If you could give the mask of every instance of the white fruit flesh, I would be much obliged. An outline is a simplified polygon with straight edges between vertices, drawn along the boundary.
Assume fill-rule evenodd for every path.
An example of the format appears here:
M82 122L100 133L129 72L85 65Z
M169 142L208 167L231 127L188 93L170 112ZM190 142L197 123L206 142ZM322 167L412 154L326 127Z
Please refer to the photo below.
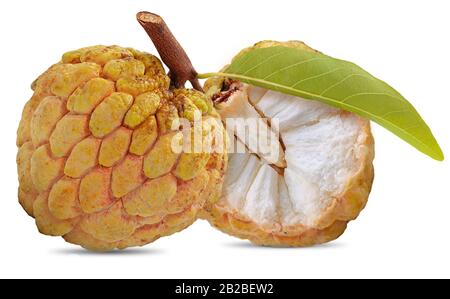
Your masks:
M281 167L285 167L284 154L283 148L279 142L273 142L261 149L261 142L259 142L259 136L266 136L270 140L278 140L277 133L279 133L268 124L268 119L263 114L249 99L245 90L239 90L232 95L227 101L221 104L221 117L228 120L233 119L233 122L228 121L228 131L233 130L236 139L242 142L252 152L257 152L259 157L260 157L269 163ZM247 119L259 120L251 125L248 125L247 130L234 130L245 124L242 120L249 120Z
M364 167L363 163L367 163L367 140L371 139L368 122L353 114L336 109L321 103L250 86L244 84L242 88L231 95L226 101L218 106L222 118L244 118L265 117L270 120L266 122L267 130L280 134L279 142L270 147L270 153L261 155L248 143L250 138L262 138L259 132L248 132L251 137L246 139L238 134L233 137L237 143L245 143L247 149L246 153L233 153L229 155L229 166L225 181L223 194L218 204L228 209L231 214L252 222L264 230L270 232L282 232L284 228L297 226L316 227L325 212L346 189L350 180ZM274 120L278 121L279 127L270 127Z

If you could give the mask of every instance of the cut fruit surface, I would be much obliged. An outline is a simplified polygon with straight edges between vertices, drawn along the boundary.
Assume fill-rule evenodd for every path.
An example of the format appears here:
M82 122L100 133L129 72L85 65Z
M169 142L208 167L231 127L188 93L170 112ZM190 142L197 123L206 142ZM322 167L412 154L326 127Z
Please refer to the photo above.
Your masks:
M219 202L209 204L202 215L214 226L227 233L262 245L304 246L326 242L336 238L345 230L348 221L356 218L365 205L372 185L374 148L369 122L351 113L330 107L321 103L271 91L227 79L223 81L215 77L205 84L206 89L216 90L211 96L226 125L229 136L234 142L229 158L229 166L226 175L222 195ZM236 133L234 122L237 117L247 124L246 129ZM253 118L257 118L257 127L249 125L255 123ZM228 118L233 118L230 129Z

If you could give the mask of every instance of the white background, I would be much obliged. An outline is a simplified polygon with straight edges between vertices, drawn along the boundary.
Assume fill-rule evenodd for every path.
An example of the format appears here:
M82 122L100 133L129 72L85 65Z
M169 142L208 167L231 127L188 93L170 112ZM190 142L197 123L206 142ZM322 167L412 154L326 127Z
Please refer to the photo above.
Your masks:
M420 153L384 129L373 125L376 144L375 181L368 205L357 220L350 223L347 232L335 242L315 247L299 249L280 249L257 247L214 230L205 221L199 221L185 231L140 248L104 254L91 253L56 238L39 235L32 218L28 217L17 202L16 150L15 135L23 105L31 95L30 83L65 51L95 44L118 44L156 53L147 36L135 20L135 12L147 9L162 15L187 52L199 72L217 71L240 49L262 39L299 39L330 55L355 62L376 76L388 82L412 102L430 126L450 160L450 128L449 61L450 45L448 34L450 23L448 1L273 1L150 1L43 1L17 1L1 1L0 16L1 39L0 80L1 179L0 200L0 277L58 277L231 278L398 277L450 277L450 169L448 161L437 162Z

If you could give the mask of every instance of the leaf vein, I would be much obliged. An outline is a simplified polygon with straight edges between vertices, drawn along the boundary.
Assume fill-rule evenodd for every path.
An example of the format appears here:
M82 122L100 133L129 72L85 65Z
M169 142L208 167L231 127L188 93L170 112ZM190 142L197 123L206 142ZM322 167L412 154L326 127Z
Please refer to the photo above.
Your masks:
M356 76L358 76L369 79L373 79L373 77L370 77L366 75L355 73L353 73L348 75L339 81L333 84L321 92L320 95L324 95L327 92L331 90L344 82L350 78Z
M265 59L258 63L254 66L243 73L243 75L245 75L249 73L251 71L255 69L265 63L271 59L272 59L283 54L284 53L288 51L281 51L277 53L276 53L265 58Z
M392 95L387 93L381 92L360 92L362 93L357 93L350 95L346 97L341 101L339 102L344 103L348 100L354 97L366 95L381 95L393 98L398 100L404 102L405 100L399 97L395 96Z
M298 81L289 87L294 88L301 83L304 83L302 82L307 81L312 79L316 79L324 76L329 74L343 69L342 67L337 67L339 68L336 68L327 72L322 73L317 75L306 78L303 79Z
M410 112L410 109L406 108L408 109L403 109L391 111L387 112L380 116L381 117L386 117L392 114L394 114L406 112Z
M296 67L305 63L311 62L312 61L323 60L327 60L331 59L326 57L325 58L321 58L315 57L317 58L313 58L305 60L299 62L285 67L277 70L264 77L263 80L265 80L270 77L281 72L291 68Z

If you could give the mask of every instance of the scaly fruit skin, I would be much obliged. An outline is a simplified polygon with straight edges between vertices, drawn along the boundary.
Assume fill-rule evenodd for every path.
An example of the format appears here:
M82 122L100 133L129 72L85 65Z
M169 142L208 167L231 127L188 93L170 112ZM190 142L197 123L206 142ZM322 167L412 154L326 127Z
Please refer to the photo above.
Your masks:
M228 157L222 153L207 153L202 156L203 163L194 167L191 162L197 158L194 153L173 153L170 142L183 139L180 127L171 128L172 121L198 110L204 119L216 119L221 128L219 117L203 94L197 91L179 90L174 93L169 89L170 82L160 62L155 56L132 49L115 46L93 46L65 53L60 62L52 66L31 85L35 92L24 108L17 135L18 152L17 157L19 181L19 201L27 213L35 218L38 229L43 234L63 237L66 241L94 250L107 250L145 245L159 238L179 231L190 225L196 218L197 212L207 200L213 200L219 196Z
M358 145L358 163L359 167L348 181L343 191L333 199L325 210L312 226L300 225L285 226L275 225L276 229L263 227L229 206L225 197L214 203L208 202L201 212L200 217L207 220L211 225L228 234L242 239L246 239L257 245L270 246L287 246L302 247L329 242L337 238L345 231L348 222L355 219L366 205L374 177L373 161L374 157L374 142L369 121L359 118L362 133ZM263 41L241 51L236 57L253 48L261 48L281 45L298 48L310 51L316 51L302 42L296 41L283 42L271 41ZM224 78L214 77L205 81L204 90L210 98L221 91L224 83Z

